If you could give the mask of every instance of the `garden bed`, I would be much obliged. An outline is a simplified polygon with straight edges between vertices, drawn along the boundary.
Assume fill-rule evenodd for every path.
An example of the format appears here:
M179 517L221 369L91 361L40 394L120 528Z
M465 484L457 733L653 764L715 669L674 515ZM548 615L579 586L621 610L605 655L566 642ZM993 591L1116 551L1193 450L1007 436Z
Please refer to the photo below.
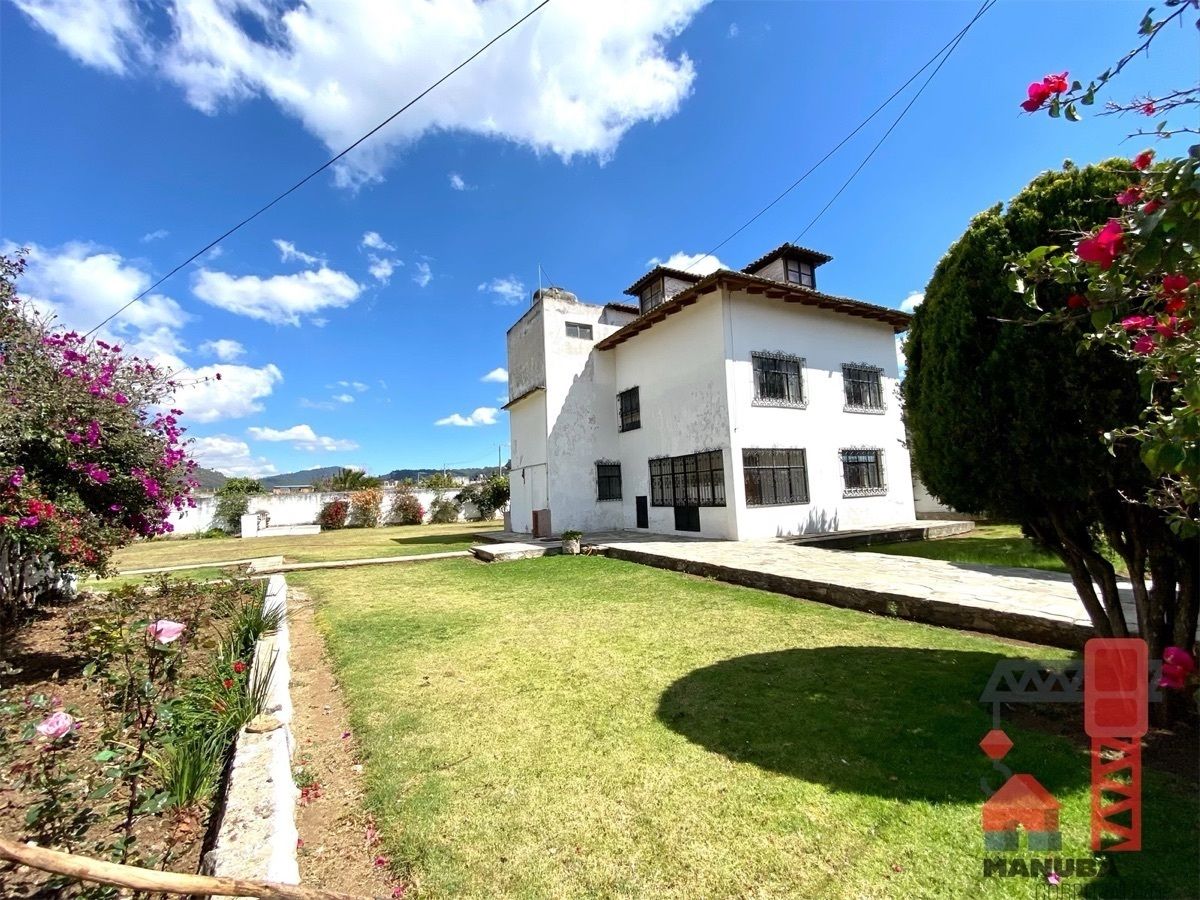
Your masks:
M277 629L278 617L263 609L264 583L241 580L202 585L182 578L165 578L139 586L123 586L106 595L85 594L75 602L46 608L15 637L0 686L0 833L106 861L180 872L197 872L213 826L213 812L231 746L241 727L265 708L270 662L251 668L256 641ZM72 896L116 896L114 888L65 886L63 880L45 873L0 863L0 877L8 897L34 897L59 892Z

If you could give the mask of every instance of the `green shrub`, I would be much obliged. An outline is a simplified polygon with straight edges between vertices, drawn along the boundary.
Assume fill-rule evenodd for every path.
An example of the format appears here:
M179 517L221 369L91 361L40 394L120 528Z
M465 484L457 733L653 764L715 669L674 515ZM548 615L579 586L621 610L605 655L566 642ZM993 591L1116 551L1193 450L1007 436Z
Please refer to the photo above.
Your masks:
M409 490L402 489L396 495L389 513L389 524L398 525L418 525L424 521L425 511L416 495Z
M447 524L459 521L461 510L459 503L455 499L438 496L431 505L430 514L430 523L435 524Z
M216 491L217 504L213 520L213 529L230 534L240 534L242 516L248 511L249 497L263 492L261 484L253 479L239 477L230 479Z

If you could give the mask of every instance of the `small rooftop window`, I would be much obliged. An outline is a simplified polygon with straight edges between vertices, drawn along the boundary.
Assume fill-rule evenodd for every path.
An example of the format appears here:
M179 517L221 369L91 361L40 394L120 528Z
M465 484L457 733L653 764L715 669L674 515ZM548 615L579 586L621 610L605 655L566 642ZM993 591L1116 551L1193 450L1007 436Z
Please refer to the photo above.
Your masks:
M593 340L593 327L589 324L566 322L566 334L568 337L579 338L589 340Z
M786 280L790 283L797 284L807 288L815 288L815 277L812 263L788 257L785 261Z

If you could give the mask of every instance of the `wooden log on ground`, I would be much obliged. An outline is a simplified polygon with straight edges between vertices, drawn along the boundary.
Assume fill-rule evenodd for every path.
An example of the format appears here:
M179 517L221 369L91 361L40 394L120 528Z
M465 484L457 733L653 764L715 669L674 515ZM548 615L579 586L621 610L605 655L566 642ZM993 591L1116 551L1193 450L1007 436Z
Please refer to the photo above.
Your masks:
M0 858L44 871L76 879L135 890L201 896L251 897L263 900L368 900L364 896L302 886L235 878L205 876L153 870L107 862L69 853L32 846L0 836Z

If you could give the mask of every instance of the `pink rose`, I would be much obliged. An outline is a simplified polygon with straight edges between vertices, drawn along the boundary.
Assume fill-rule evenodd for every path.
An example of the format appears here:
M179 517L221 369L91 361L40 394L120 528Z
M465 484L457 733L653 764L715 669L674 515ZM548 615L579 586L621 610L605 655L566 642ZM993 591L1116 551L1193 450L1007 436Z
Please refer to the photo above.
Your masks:
M147 626L147 632L153 639L162 644L170 643L179 638L185 629L185 625L171 620L161 619Z
M64 712L55 712L46 718L36 726L36 731L41 735L51 740L55 740L71 732L75 726L75 721L72 716Z

